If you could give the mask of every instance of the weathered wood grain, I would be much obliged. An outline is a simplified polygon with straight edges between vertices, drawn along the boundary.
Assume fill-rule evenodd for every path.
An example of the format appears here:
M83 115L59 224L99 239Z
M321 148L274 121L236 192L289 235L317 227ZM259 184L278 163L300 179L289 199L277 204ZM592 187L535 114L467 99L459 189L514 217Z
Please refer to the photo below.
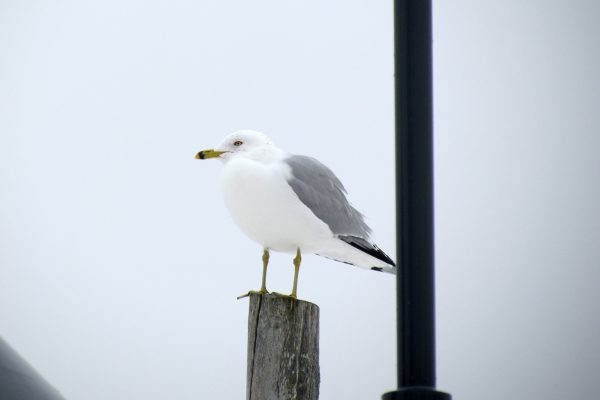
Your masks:
M248 332L247 400L318 400L320 376L319 371L319 346L318 342L319 320L319 307L315 304L278 295L265 295L251 294L250 298Z

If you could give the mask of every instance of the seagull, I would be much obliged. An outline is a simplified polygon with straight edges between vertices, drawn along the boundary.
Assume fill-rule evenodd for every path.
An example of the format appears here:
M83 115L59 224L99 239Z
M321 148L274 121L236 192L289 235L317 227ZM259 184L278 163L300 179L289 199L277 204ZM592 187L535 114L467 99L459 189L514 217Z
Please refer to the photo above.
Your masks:
M270 139L262 133L250 130L241 130L228 135L216 148L199 151L194 158L202 160L216 158L224 163L220 178L220 185L225 205L235 222L245 235L263 247L261 288L257 291L251 291L239 298L245 297L252 293L267 294L266 281L270 251L296 254L293 259L294 271L292 291L289 297L297 298L297 283L302 254L315 254L344 263L371 270L396 274L395 262L381 250L370 238L371 230L364 220L364 216L349 203L344 186L331 170L315 158L288 153L276 147Z

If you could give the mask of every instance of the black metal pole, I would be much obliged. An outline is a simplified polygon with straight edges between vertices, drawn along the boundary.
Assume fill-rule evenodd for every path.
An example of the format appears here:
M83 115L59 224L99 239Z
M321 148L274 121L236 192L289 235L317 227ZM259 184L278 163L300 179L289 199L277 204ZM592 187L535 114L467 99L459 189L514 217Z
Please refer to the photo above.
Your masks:
M431 0L394 0L394 7L396 122L396 196L398 272L397 277L398 363L398 390L383 394L383 400L450 400L450 394L435 391L435 321L434 298L434 247L432 98Z

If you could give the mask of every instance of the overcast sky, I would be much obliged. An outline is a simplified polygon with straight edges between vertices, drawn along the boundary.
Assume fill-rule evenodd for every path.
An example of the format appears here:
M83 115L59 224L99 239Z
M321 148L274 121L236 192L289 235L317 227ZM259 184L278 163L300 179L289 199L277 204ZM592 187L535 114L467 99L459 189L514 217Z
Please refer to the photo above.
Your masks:
M225 210L217 185L221 163L193 160L196 151L216 145L229 132L246 127L263 131L280 147L294 153L315 156L333 169L347 187L352 203L367 216L379 247L394 256L393 91L392 1L384 1L36 1L0 0L0 334L68 399L92 400L238 398L245 397L247 300L236 301L236 296L260 285L261 248L240 233ZM461 399L588 399L600 397L596 380L600 365L600 249L600 78L600 2L520 1L434 1L434 41L438 387ZM395 283L392 276L361 270L314 256L306 256L300 273L299 296L321 307L321 399L376 399L395 386ZM290 255L272 254L268 288L289 292L293 273Z

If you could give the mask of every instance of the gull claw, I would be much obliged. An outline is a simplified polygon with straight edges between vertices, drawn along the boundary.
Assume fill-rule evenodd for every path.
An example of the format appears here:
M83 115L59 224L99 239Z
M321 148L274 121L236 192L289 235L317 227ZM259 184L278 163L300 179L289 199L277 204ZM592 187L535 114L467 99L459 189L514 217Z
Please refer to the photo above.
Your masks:
M266 290L261 289L257 291L253 290L251 290L246 293L239 296L237 296L237 300L239 300L243 298L248 297L252 294L256 294L261 295L268 294L270 293Z
M285 294L277 292L271 292L272 295L276 295L277 296L286 298L290 298L294 300L297 300L297 296L294 294L293 293L289 294Z

